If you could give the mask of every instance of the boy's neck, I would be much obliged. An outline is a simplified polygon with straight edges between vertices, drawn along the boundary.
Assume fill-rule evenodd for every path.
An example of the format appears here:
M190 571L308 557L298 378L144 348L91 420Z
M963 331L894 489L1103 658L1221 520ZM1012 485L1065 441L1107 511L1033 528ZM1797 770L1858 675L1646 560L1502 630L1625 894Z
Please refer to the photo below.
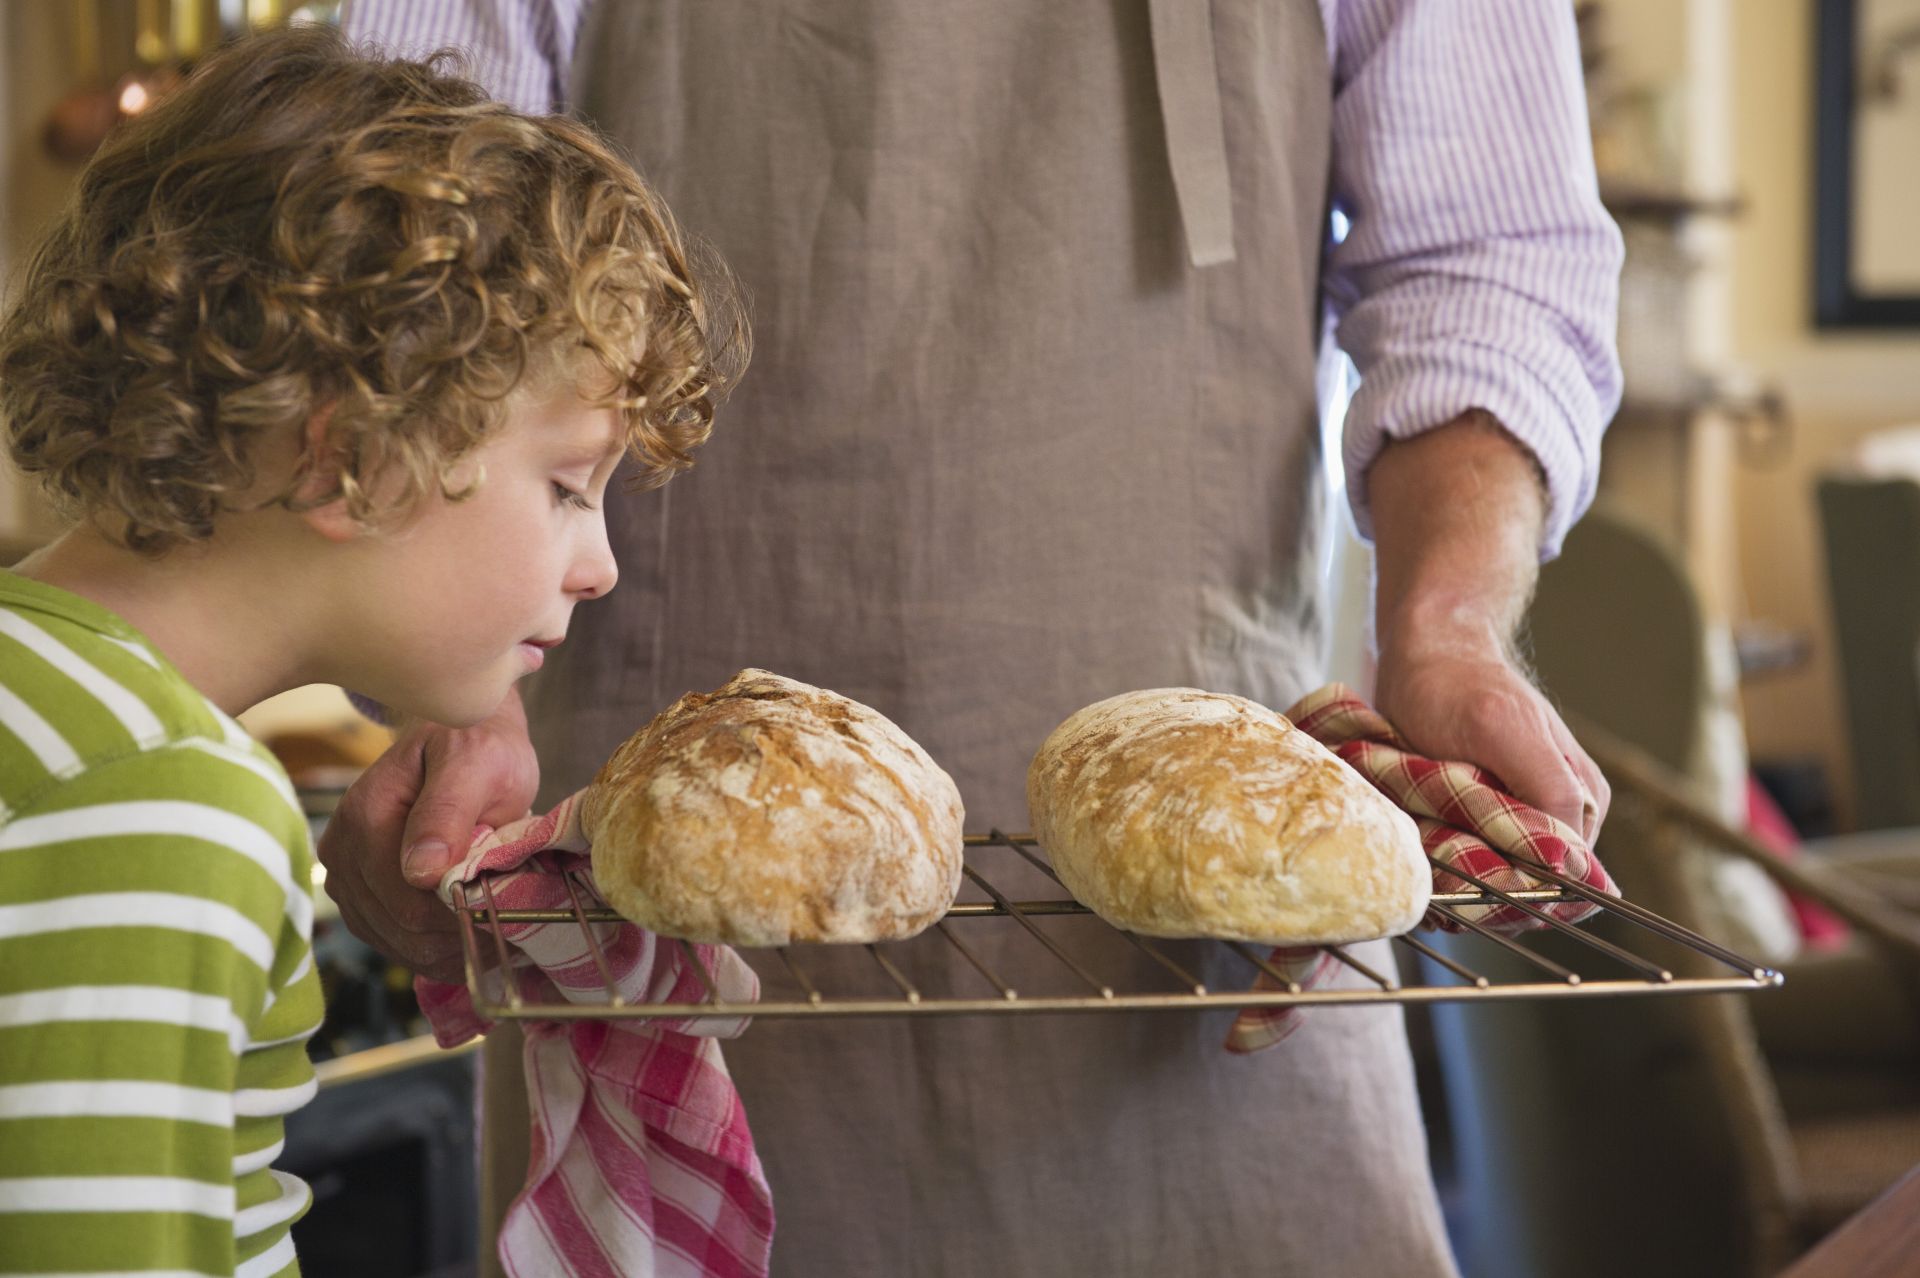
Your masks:
M274 694L318 680L310 665L311 631L305 626L314 601L298 597L290 585L298 576L265 572L259 556L242 552L245 537L223 536L216 543L179 548L153 559L119 546L90 525L81 524L11 569L18 574L73 593L115 613L137 629L193 685L223 711L235 715Z

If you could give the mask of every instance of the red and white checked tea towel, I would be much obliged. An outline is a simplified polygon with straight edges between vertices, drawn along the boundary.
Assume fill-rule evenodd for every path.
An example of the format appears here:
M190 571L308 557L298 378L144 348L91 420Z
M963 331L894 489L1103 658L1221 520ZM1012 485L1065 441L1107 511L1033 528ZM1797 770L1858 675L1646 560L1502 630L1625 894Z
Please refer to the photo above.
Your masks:
M1295 726L1325 745L1414 819L1426 853L1435 861L1432 888L1435 893L1478 890L1446 869L1451 866L1507 892L1549 886L1507 858L1530 859L1598 891L1619 895L1613 881L1579 835L1562 822L1515 799L1492 774L1472 764L1432 760L1409 751L1390 724L1349 688L1335 683L1306 696L1286 714ZM1247 1009L1236 1020L1226 1040L1228 1050L1245 1054L1279 1043L1298 1027L1300 1008ZM1272 965L1306 989L1325 983L1341 965L1314 946L1273 950ZM1459 907L1458 912L1486 929L1510 934L1546 925L1513 906L1498 904ZM1583 920L1600 907L1585 901L1542 906L1542 912L1569 923ZM1457 925L1430 911L1425 924L1456 930ZM1263 973L1254 988L1279 990L1282 986Z
M502 1221L497 1248L506 1272L519 1278L583 1275L593 1278L765 1278L774 1224L770 1191L716 1037L736 1037L748 1022L739 1020L525 1022L525 1067L533 1125L527 1182ZM438 892L451 906L460 903L460 885L486 873L501 909L566 909L570 903L564 873L577 870L590 884L588 847L580 823L580 793L546 813L479 836L465 859L444 877ZM607 989L579 922L503 925L515 988L529 1001L605 1002ZM626 923L592 924L615 986L629 1002L702 1001L707 992L679 944ZM490 1027L476 1012L465 986L417 978L415 992L441 1046L458 1045ZM725 1002L757 1000L758 977L730 947L694 946ZM588 909L605 904L596 893L581 900Z

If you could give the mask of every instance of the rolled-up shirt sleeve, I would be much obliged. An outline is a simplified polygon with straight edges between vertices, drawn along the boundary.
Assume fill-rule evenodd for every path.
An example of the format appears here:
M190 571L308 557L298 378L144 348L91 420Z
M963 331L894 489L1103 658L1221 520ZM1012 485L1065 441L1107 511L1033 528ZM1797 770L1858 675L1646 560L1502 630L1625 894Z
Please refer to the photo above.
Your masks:
M456 48L467 60L466 72L502 103L532 114L564 112L567 104L567 75L581 18L589 0L346 0L341 17L342 32L356 43L366 43L394 55L418 59L444 48Z
M1343 459L1356 526L1371 540L1366 471L1389 440L1409 438L1476 408L1488 412L1538 460L1549 494L1540 558L1551 558L1595 493L1602 433L1619 403L1622 385L1615 336L1622 240L1598 198L1572 7L1538 0L1343 0L1334 12L1335 82L1332 195L1350 230L1330 253L1324 285L1337 339L1362 376L1346 417Z

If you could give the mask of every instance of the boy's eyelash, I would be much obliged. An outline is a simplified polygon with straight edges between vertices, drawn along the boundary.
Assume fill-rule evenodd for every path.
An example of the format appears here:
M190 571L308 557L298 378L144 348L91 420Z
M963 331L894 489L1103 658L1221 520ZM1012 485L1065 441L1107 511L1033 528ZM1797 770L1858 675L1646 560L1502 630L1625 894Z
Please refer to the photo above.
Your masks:
M582 494L568 488L557 481L552 481L552 487L557 497L562 501L578 509L591 511L598 508Z

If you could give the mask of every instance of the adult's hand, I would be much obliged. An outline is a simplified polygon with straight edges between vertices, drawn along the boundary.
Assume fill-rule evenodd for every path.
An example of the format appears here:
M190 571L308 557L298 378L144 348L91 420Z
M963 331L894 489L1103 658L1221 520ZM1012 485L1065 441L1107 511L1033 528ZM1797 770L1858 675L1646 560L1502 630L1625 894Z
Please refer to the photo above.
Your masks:
M1412 638L1402 647L1381 649L1375 692L1376 707L1415 751L1435 759L1470 761L1494 773L1518 799L1565 822L1592 844L1610 804L1610 785L1545 697L1534 687L1509 653L1474 645L1455 636L1436 635L1427 640Z
M1611 801L1607 782L1547 700L1526 676L1511 644L1535 585L1546 494L1531 455L1486 414L1475 411L1418 437L1388 445L1368 470L1367 487L1376 538L1376 706L1415 750L1430 757L1471 762L1493 772L1519 799L1564 821L1592 843Z
M391 960L434 979L458 982L463 976L457 919L434 892L442 875L466 853L475 825L501 826L527 815L538 786L538 764L529 740L524 710L516 690L489 719L464 730L423 723L409 727L345 794L318 843L317 854L327 873L325 886L350 931Z

